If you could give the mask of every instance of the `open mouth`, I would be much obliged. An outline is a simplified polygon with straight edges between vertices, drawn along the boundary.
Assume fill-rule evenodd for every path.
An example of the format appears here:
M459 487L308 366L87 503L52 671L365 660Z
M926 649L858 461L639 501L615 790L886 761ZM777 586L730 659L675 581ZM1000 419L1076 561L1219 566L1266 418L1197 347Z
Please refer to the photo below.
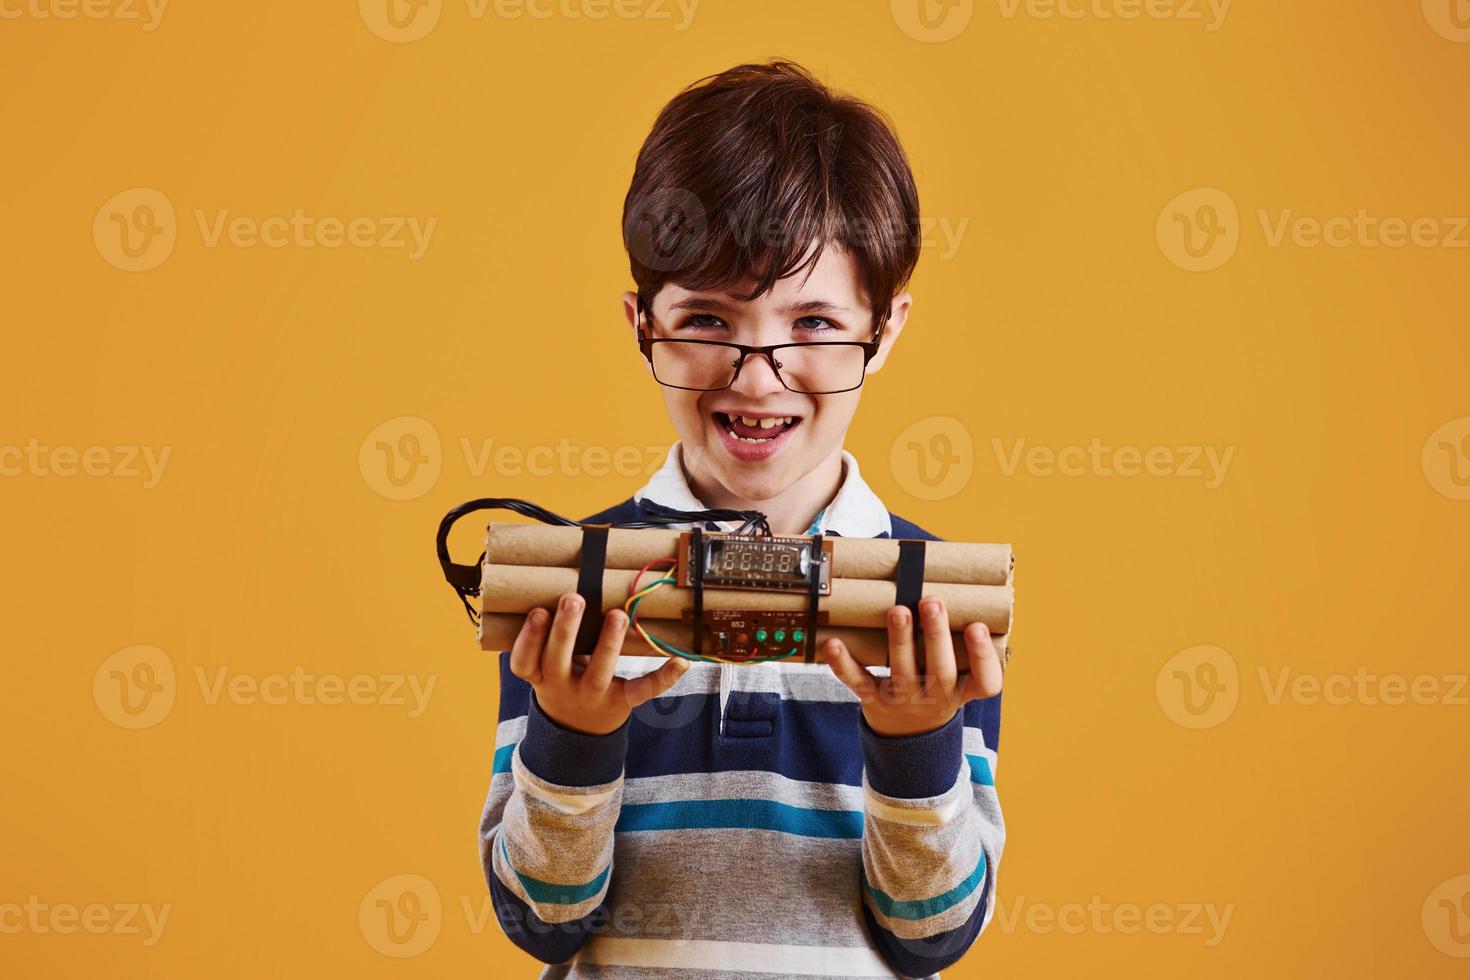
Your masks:
M718 411L711 414L715 424L722 434L722 442L733 455L745 460L760 459L768 456L784 443L791 432L801 424L803 418L792 415L754 415L734 414Z

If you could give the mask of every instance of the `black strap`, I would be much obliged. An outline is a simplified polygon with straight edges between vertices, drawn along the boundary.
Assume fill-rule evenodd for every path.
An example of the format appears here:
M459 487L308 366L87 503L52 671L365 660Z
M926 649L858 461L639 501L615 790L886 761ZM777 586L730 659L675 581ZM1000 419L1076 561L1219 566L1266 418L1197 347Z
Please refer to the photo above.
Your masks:
M574 645L574 653L589 654L595 646L603 625L603 581L605 569L609 525L583 526L577 593L584 598L586 604Z
M809 599L806 616L806 636L805 663L815 663L818 607L820 597L821 561L823 554L823 535L819 532L810 538L810 566Z
M703 528L697 525L692 528L690 561L691 583L693 590L693 619L692 626L693 634L692 651L696 657L702 656L702 649L704 629L703 619L703 590L704 568Z
M922 596L925 562L925 541L901 539L896 578L896 597L895 604L907 607L911 611L916 657L921 666L924 649L922 631L919 625L918 602Z

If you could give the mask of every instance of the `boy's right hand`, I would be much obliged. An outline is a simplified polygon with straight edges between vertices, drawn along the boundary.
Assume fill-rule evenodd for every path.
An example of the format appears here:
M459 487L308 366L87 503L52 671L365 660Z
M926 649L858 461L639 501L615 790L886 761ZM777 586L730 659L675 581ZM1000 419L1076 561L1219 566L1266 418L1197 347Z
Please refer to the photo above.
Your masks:
M613 676L629 621L622 609L609 610L595 648L588 657L574 657L572 653L586 601L575 592L560 596L555 617L542 607L530 610L510 653L511 673L532 685L542 712L563 727L587 734L602 735L616 731L629 717L633 709L672 686L687 671L690 661L680 657L670 657L665 665L641 677L626 679Z

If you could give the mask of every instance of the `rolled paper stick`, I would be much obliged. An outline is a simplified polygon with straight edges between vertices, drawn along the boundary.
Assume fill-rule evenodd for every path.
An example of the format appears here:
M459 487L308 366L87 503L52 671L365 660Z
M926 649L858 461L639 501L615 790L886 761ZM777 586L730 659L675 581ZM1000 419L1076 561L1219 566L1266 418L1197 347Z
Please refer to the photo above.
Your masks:
M887 665L888 651L886 630L820 626L817 632L818 645L833 637L840 639L859 663L869 667ZM488 613L481 617L480 639L482 651L499 651L511 649L525 619L524 614ZM640 615L639 622L656 638L684 650L692 650L692 628L688 622L664 620L646 620ZM648 645L637 632L630 628L625 634L620 656L668 655L662 650ZM968 658L963 633L952 633L958 672L968 672ZM1007 660L1008 634L991 635L1003 663ZM790 662L803 662L805 652L800 649Z
M576 568L579 563L582 533L578 527L493 522L488 525L485 561L490 564ZM982 585L1005 585L1010 583L1013 557L1009 544L978 544L948 541L925 541L925 582ZM855 579L895 579L900 548L895 538L848 538L828 536L833 545L832 577ZM608 533L606 568L638 570L653 560L676 557L680 531L657 529L612 528Z
M537 606L552 608L561 594L577 591L578 570L570 568L486 564L482 567L482 613L525 613ZM819 610L827 611L829 625L886 630L886 611L896 603L896 585L892 581L833 578L831 594L819 599ZM1013 591L1009 585L965 585L925 582L920 594L938 596L946 606L952 627L961 630L974 622L983 622L993 634L1009 632ZM809 599L804 592L705 588L703 602L706 610L752 610L804 612ZM667 584L645 595L638 606L639 618L681 620L683 610L692 607L692 590ZM603 612L623 605L636 574L635 570L605 569L603 579ZM656 575L645 573L641 584L646 586L657 580Z

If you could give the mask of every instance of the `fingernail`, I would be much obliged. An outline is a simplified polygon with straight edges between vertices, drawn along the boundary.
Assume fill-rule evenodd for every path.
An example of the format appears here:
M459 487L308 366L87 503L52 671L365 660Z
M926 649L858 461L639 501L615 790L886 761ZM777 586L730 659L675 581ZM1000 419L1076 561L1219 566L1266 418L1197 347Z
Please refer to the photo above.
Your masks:
M895 610L892 617L892 621L895 626L902 627L908 625L909 619L909 614L906 607L900 607Z
M538 626L544 624L547 615L545 610L539 607L532 610L530 617L533 624Z

